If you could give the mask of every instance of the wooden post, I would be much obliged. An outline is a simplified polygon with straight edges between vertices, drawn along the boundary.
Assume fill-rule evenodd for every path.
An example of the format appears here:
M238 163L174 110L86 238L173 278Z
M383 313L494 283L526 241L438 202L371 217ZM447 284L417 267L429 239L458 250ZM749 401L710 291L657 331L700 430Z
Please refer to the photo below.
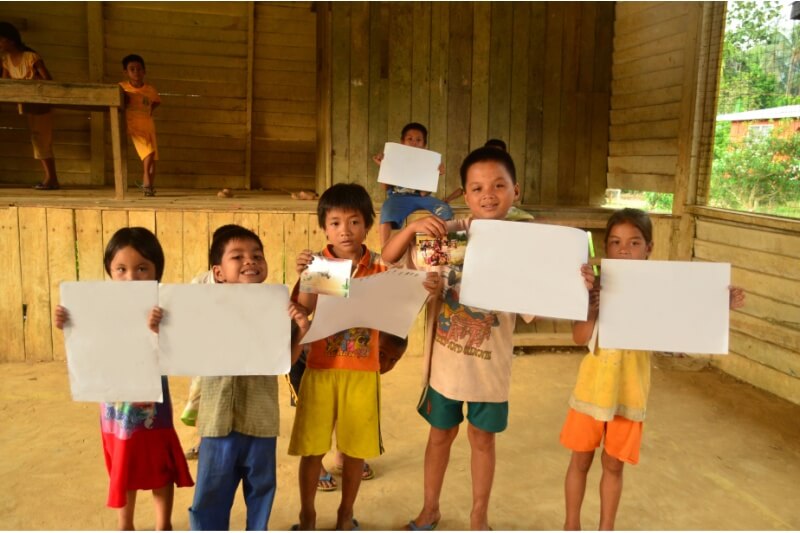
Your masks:
M104 47L104 40L103 11L102 2L87 2L88 51L89 71L89 81L96 83L103 83ZM91 155L89 184L94 185L103 185L105 181L105 140L104 135L105 123L104 112L90 112L90 137Z
M331 130L331 81L332 77L331 68L332 64L331 57L331 2L316 2L316 24L317 32L316 39L317 98L316 179L316 192L321 193L332 184L332 172L331 163L332 153Z
M124 199L127 189L127 166L126 162L127 146L127 141L125 131L121 128L125 121L120 122L120 112L123 112L124 107L111 107L109 112L110 118L111 138L113 158L115 191L115 199L120 200Z
M254 76L254 41L255 9L253 1L247 1L247 8L248 25L247 46L248 52L247 61L247 77L246 100L246 117L245 174L243 180L243 188L248 190L252 188L252 155L253 136L252 132L253 116L253 98Z

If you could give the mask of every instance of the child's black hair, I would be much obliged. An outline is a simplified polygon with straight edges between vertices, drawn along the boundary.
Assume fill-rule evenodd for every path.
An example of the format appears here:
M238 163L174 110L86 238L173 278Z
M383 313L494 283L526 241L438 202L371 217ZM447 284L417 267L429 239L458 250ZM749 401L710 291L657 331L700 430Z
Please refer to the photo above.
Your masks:
M319 224L320 228L324 229L327 213L333 209L340 209L360 212L364 218L366 228L368 229L372 227L375 215L373 205L369 194L363 186L353 183L340 183L332 186L325 191L321 196L318 203L317 211Z
M220 227L214 233L212 239L212 243L209 250L209 266L220 265L227 245L231 240L251 240L257 243L263 253L263 243L256 233L244 227L234 224L229 224Z
M517 184L515 166L512 158L508 153L497 148L484 146L473 150L464 160L460 169L460 175L462 188L466 188L466 179L469 168L473 165L477 163L490 161L498 163L504 166L508 172L511 178L513 184Z
M427 128L423 125L419 123L415 122L411 122L404 126L401 132L401 140L405 137L406 133L411 130L416 130L422 132L424 142L427 147L428 133Z
M144 59L140 55L136 54L129 54L122 59L123 70L126 70L129 63L136 62L140 63L144 69L145 67L146 69Z
M118 230L110 239L104 253L104 267L109 276L111 276L111 263L118 252L123 249L130 246L135 250L144 258L150 261L155 265L156 271L156 280L160 282L164 271L165 260L163 250L156 236L148 229L141 227L130 227Z
M625 208L614 212L609 218L606 227L606 235L605 240L607 244L612 228L618 224L629 223L640 230L647 244L651 244L653 234L652 223L647 213L641 210L633 208Z
M507 152L507 145L503 140L495 138L491 138L485 142L484 147L490 147L502 150L502 151Z
M381 331L379 334L379 340L387 342L398 349L403 353L407 349L408 343L408 338L401 337Z
M29 51L33 52L34 50L24 44L18 29L11 23L2 21L4 22L0 22L0 38L6 38L13 42L18 49L22 51Z

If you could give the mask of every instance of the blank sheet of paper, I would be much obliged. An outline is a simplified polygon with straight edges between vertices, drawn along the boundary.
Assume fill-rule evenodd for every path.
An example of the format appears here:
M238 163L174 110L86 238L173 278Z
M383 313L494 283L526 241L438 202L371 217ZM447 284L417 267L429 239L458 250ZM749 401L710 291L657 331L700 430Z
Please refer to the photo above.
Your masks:
M305 343L325 338L338 332L357 327L375 329L405 338L429 293L422 285L426 277L426 272L406 269L396 269L366 277L352 279L349 299L323 295L319 296L311 327L302 340Z
M579 268L588 261L588 245L585 231L562 226L494 220L473 220L470 226L459 299L460 304L483 309L565 319L585 320L588 312L588 293Z
M157 402L163 399L157 353L156 335L149 330L147 323L149 313L158 303L158 287L155 281L133 282L65 282L61 284L61 304L69 312L69 320L64 329L68 371L73 400L81 401L116 402Z
M728 354L730 265L723 263L603 259L601 263L601 282L598 342L601 348L612 348L712 354Z
M429 150L412 147L397 143L387 142L384 148L384 158L381 163L377 182L424 191L433 192L437 191L439 176L438 168L441 163L441 154Z
M207 285L163 284L160 289L160 305L165 311L159 334L160 360L162 372L169 375L202 376L259 375L278 375L287 373L291 367L290 353L291 327L287 309L289 302L288 290L284 285L264 284L221 284Z

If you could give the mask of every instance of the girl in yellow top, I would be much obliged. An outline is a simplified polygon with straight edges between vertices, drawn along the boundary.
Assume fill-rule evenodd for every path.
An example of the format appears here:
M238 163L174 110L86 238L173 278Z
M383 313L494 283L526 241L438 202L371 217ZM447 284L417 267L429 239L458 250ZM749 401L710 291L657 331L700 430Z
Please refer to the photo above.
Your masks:
M24 44L16 27L6 22L0 22L0 54L2 54L2 78L28 80L51 80L52 78L39 54ZM33 187L38 190L54 190L59 188L52 147L52 134L53 128L52 115L49 106L25 105L20 104L20 113L26 113L28 121L34 152L34 158L40 160L44 169L45 177L44 181Z
M138 154L143 163L143 186L144 196L155 196L154 180L155 176L155 162L158 158L158 154L154 121L152 117L153 112L160 104L160 98L155 88L144 82L145 66L143 58L135 54L131 54L124 57L122 61L123 68L128 80L119 83L125 92L125 110L127 130Z
M569 402L570 408L560 436L561 443L573 451L565 482L566 515L564 530L581 530L580 511L585 492L587 476L597 449L603 441L601 460L603 471L600 483L601 512L599 530L613 530L622 490L622 474L624 463L637 464L650 385L650 352L630 350L602 349L592 345L580 366L576 385ZM611 259L647 260L653 248L652 224L646 213L637 209L627 208L616 212L609 218L606 230L606 256ZM580 345L588 345L594 335L600 300L600 289L597 283L590 293L590 308L588 320L573 324L573 340ZM731 308L741 307L744 302L744 294L741 288L731 287ZM586 276L591 275L591 267L584 266L583 271Z

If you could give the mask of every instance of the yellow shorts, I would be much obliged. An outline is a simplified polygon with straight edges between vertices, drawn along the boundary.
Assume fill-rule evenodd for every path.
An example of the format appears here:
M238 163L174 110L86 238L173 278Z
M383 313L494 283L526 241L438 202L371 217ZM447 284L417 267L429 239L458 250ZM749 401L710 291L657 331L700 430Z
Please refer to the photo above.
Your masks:
M607 454L621 461L634 465L638 463L642 436L643 423L632 421L620 416L615 416L613 420L607 422L599 420L570 408L560 435L560 443L573 451L582 452L594 451L602 443Z
M35 159L40 160L53 158L53 152L52 148L53 142L53 119L52 112L48 112L43 114L27 114L28 122Z
M325 370L307 368L303 375L298 396L297 409L288 451L290 455L301 456L323 455L331 449L331 436L335 426L338 450L351 457L364 459L376 457L384 452L380 432L380 378L378 372L333 369Z

